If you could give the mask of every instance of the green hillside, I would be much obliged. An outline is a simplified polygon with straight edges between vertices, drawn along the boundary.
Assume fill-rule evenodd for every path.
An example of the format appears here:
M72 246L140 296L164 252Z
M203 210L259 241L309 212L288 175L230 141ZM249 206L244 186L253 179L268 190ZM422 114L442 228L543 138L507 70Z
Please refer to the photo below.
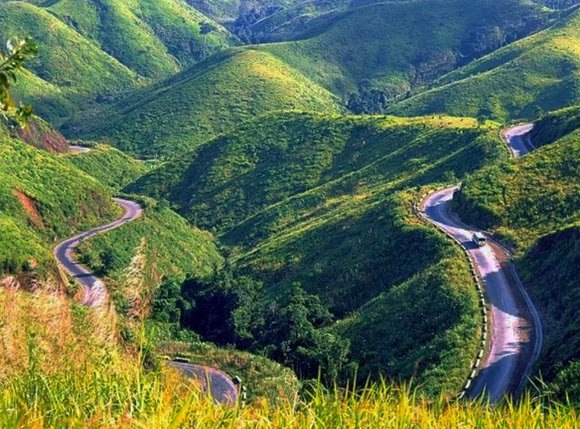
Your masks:
M91 100L100 95L104 95L128 88L136 83L136 74L83 37L46 10L27 3L9 1L0 3L0 39L4 41L13 37L23 38L29 36L42 43L38 56L28 62L27 67L37 76L33 77L25 75L15 87L16 94L34 106L39 115L46 118L53 118L66 115L76 102ZM66 100L71 104L65 105L59 102Z
M542 313L546 338L538 368L546 381L555 383L554 387L562 399L567 390L575 401L580 400L579 354L580 346L578 278L577 269L580 262L580 174L578 163L580 152L580 124L577 107L549 115L537 124L536 136L553 136L554 140L544 139L539 142L544 145L523 158L511 160L483 169L465 182L457 205L462 218L473 224L488 228L515 246L518 269L525 284ZM565 119L576 117L575 123L570 123Z
M345 117L290 113L282 115L269 115L247 123L193 153L189 159L167 164L140 179L128 189L166 198L197 225L217 230L224 241L236 247L233 257L236 270L264 282L264 291L239 310L250 315L249 332L241 341L256 351L262 350L296 368L303 376L319 352L311 342L295 355L285 357L276 351L279 340L264 323L270 305L284 305L284 297L298 286L307 293L319 296L338 324L324 324L318 329L329 336L327 345L346 340L351 344L349 357L336 365L346 378L353 366L360 365L359 376L376 375L380 372L390 378L415 378L426 383L425 390L433 394L440 389L451 392L461 381L473 349L477 326L475 290L469 279L466 263L457 249L431 228L419 224L408 208L413 194L404 190L470 173L504 154L494 125L479 127L474 119L434 118ZM394 327L401 319L406 321L408 343ZM336 371L334 356L322 364L329 371ZM296 356L303 356L302 366L295 362ZM441 318L439 308L448 309Z
M39 280L47 279L57 266L51 252L56 242L72 235L109 222L121 216L121 209L113 202L111 189L117 189L130 180L138 177L149 168L115 149L100 145L87 153L63 155L37 149L14 137L10 137L5 128L0 128L0 231L0 277L9 274L28 274ZM209 275L222 260L212 236L192 228L179 216L166 208L157 208L147 201L143 218L119 230L94 239L95 249L85 255L91 266L106 272L114 268L105 264L111 263L109 256L114 255L114 267L124 270L141 241L146 237L149 241L147 252L156 270L151 283L156 287L166 275L176 278ZM103 184L97 180L103 177Z
M183 280L189 277L203 278L209 276L217 268L223 265L223 259L218 250L217 244L211 234L192 227L181 217L167 208L146 200L142 202L146 210L143 217L125 226L94 238L82 245L79 250L80 259L101 276L107 276L113 281L106 281L114 296L119 294L122 289L128 287L131 281L128 277L131 273L129 268L137 255L143 258L142 274L144 279L144 286L152 290L158 287L166 278Z
M189 6L183 0L132 0L128 1L108 0L100 0L93 2L78 0L60 0L52 4L49 10L84 36L97 42L103 50L140 75L147 77L164 77L177 71L180 66L191 64L204 58L215 51L228 46L236 40L221 26Z
M580 126L580 106L574 106L572 107L552 112L546 115L536 122L534 127L531 132L531 139L534 143L534 146L538 147L555 142L560 138L570 133Z
M12 38L30 36L41 44L38 58L29 61L28 68L34 73L24 77L16 87L16 94L34 106L38 115L48 119L57 119L65 117L85 106L109 100L119 93L154 79L169 76L186 66L199 61L217 51L236 43L236 39L218 24L201 14L181 0L133 0L129 1L101 0L90 2L75 0L61 0L45 2L34 2L8 1L0 3L0 42Z
M88 136L95 139L106 138L107 142L121 149L147 156L161 156L178 153L192 149L247 119L267 112L294 109L327 112L339 112L338 108L332 95L268 53L251 50L237 50L215 56L159 84L135 93L113 105L95 118L81 118L66 127L68 134Z
M0 270L2 274L21 271L22 269L43 272L55 266L50 249L55 239L67 237L77 231L82 231L101 224L120 215L120 210L111 200L111 195L107 188L91 177L76 169L64 159L44 151L35 149L18 139L10 138L4 130L0 128L0 205L1 209L0 216L1 231L0 238Z
M303 113L287 113L264 116L246 123L186 157L170 161L128 188L132 192L145 192L157 198L167 198L198 225L205 227L217 227L220 232L252 217L259 211L287 198L334 180L344 179L343 192L347 193L379 183L402 181L418 167L436 172L439 157L452 157L447 140L453 137L456 145L473 140L480 133L473 119L449 118L419 118L415 119L329 116ZM482 159L473 158L470 165L456 165L457 172L472 171L485 162L486 155L482 148ZM419 185L418 172L415 180Z
M438 87L396 104L393 109L397 114L412 115L438 113L484 116L504 120L536 117L541 113L576 104L580 101L580 49L580 15L577 10L560 23L546 30L509 45L442 78Z
M75 154L70 154L68 159L76 167L116 190L119 190L130 183L136 180L152 168L152 164L137 160L122 152L116 149L106 145L98 144L88 152Z
M303 40L262 46L259 48L274 54L307 76L346 99L352 94L358 92L360 85L381 88L390 98L407 93L412 88L430 83L436 78L460 66L461 62L481 55L500 46L508 41L522 36L541 27L542 22L549 17L528 3L515 0L488 1L444 0L413 0L415 1L377 3L349 9L326 20L302 35ZM503 39L493 40L490 34L494 28L503 35Z

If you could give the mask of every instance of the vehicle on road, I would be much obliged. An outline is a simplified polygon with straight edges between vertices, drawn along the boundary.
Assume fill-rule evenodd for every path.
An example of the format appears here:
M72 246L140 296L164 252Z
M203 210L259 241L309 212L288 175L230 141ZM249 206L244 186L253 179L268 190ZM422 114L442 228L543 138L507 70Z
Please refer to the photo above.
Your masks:
M472 241L479 247L482 247L486 245L487 244L487 240L485 236L481 233L479 232L475 232L472 237Z

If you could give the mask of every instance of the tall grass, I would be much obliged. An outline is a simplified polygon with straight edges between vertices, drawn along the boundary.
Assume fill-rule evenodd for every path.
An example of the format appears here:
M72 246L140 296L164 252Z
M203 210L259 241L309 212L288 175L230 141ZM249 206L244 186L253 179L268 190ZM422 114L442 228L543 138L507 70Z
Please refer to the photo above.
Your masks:
M295 402L285 402L273 405L266 401L257 401L247 406L231 407L217 405L192 384L182 381L176 373L145 373L132 363L121 365L108 361L98 368L88 368L80 373L64 372L48 377L33 372L14 379L4 385L0 394L0 424L3 428L22 427L93 427L176 428L180 427L211 428L424 428L454 428L461 427L494 428L576 428L580 422L574 407L554 403L544 404L528 396L518 403L508 403L495 407L474 403L456 403L442 398L428 402L415 395L410 389L394 387L385 383L373 385L361 391L345 390L327 390L317 385L306 397Z

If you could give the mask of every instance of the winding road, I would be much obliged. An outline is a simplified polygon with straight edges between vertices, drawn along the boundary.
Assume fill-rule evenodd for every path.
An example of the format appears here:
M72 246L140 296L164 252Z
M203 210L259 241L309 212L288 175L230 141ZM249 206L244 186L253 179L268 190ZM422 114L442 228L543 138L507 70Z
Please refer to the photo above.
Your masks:
M87 268L73 259L73 251L85 240L93 236L122 226L142 216L142 209L138 203L127 200L116 198L115 200L125 211L123 216L114 222L90 230L72 237L62 242L55 247L53 252L60 266L83 287L83 304L93 308L101 306L105 301L107 291L103 282ZM180 370L189 377L196 379L205 392L209 392L217 403L228 405L236 405L238 398L238 389L229 376L217 369L183 362L169 362L171 366Z
M502 137L506 140L509 149L513 157L520 157L534 150L535 147L531 141L530 134L533 128L533 124L523 124L507 129L502 133Z
M171 361L169 365L178 369L189 377L194 378L199 382L203 390L210 393L216 402L226 405L235 405L238 401L238 389L230 377L223 372L217 369L184 362ZM208 388L208 381L210 387Z
M74 260L73 255L74 250L86 239L98 234L117 228L136 219L142 215L142 210L138 203L118 198L113 200L118 203L125 211L124 215L120 218L112 223L95 228L67 239L59 244L54 249L54 254L61 267L79 283L83 288L83 304L90 307L97 307L103 304L106 293L106 288L102 281L84 266Z
M423 203L423 209L428 220L444 229L446 233L459 241L467 250L480 276L483 280L488 308L490 338L487 351L465 397L473 399L483 397L491 403L497 403L506 395L516 396L521 392L534 363L539 355L542 343L542 327L538 313L523 286L511 262L511 256L502 246L492 240L480 248L472 242L472 235L479 230L463 223L451 210L451 204L456 187L452 187L430 194ZM503 134L513 156L523 156L534 148L528 138L532 125L522 125L508 130Z

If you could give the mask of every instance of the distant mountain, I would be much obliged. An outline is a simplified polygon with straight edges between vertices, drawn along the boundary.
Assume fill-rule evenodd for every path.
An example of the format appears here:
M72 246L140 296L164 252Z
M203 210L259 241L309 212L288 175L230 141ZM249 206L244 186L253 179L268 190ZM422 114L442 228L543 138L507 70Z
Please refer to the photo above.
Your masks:
M40 44L39 56L28 64L31 73L16 86L16 91L19 96L35 106L36 112L46 119L62 118L90 103L103 102L128 89L177 72L183 67L194 63L225 47L235 44L237 39L218 24L198 12L181 0L139 0L130 5L125 2L116 0L97 0L90 2L78 0L61 0L57 1L36 1L38 5L16 1L0 2L0 39L5 41L10 38L31 36Z
M350 96L374 89L380 90L388 100L407 93L414 88L429 84L439 77L474 59L541 28L550 19L551 14L529 3L515 0L486 1L444 0L417 0L401 2L373 2L335 14L314 26L300 36L300 40L261 46L260 49L267 50L347 101Z
M440 76L458 67L466 60L461 52L476 56L540 27L551 16L528 3L512 0L496 2L478 1L467 8L464 0L443 0L436 2L417 0L412 2L371 3L346 10L312 29L306 39L296 41L245 47L220 54L164 82L129 95L106 110L74 118L64 129L70 136L107 137L111 144L133 152L150 156L170 154L193 148L236 125L242 120L273 111L293 109L308 111L338 112L341 103L361 112L384 111L396 97L416 87L430 83ZM502 33L502 40L478 39L489 34L492 28ZM505 15L505 8L512 10L513 14ZM365 27L365 31L359 34L358 29Z
M580 12L577 10L550 28L509 45L443 77L434 89L421 93L395 105L392 111L402 115L416 115L441 113L491 117L497 119L506 120L522 118L535 118L545 112L580 103Z

